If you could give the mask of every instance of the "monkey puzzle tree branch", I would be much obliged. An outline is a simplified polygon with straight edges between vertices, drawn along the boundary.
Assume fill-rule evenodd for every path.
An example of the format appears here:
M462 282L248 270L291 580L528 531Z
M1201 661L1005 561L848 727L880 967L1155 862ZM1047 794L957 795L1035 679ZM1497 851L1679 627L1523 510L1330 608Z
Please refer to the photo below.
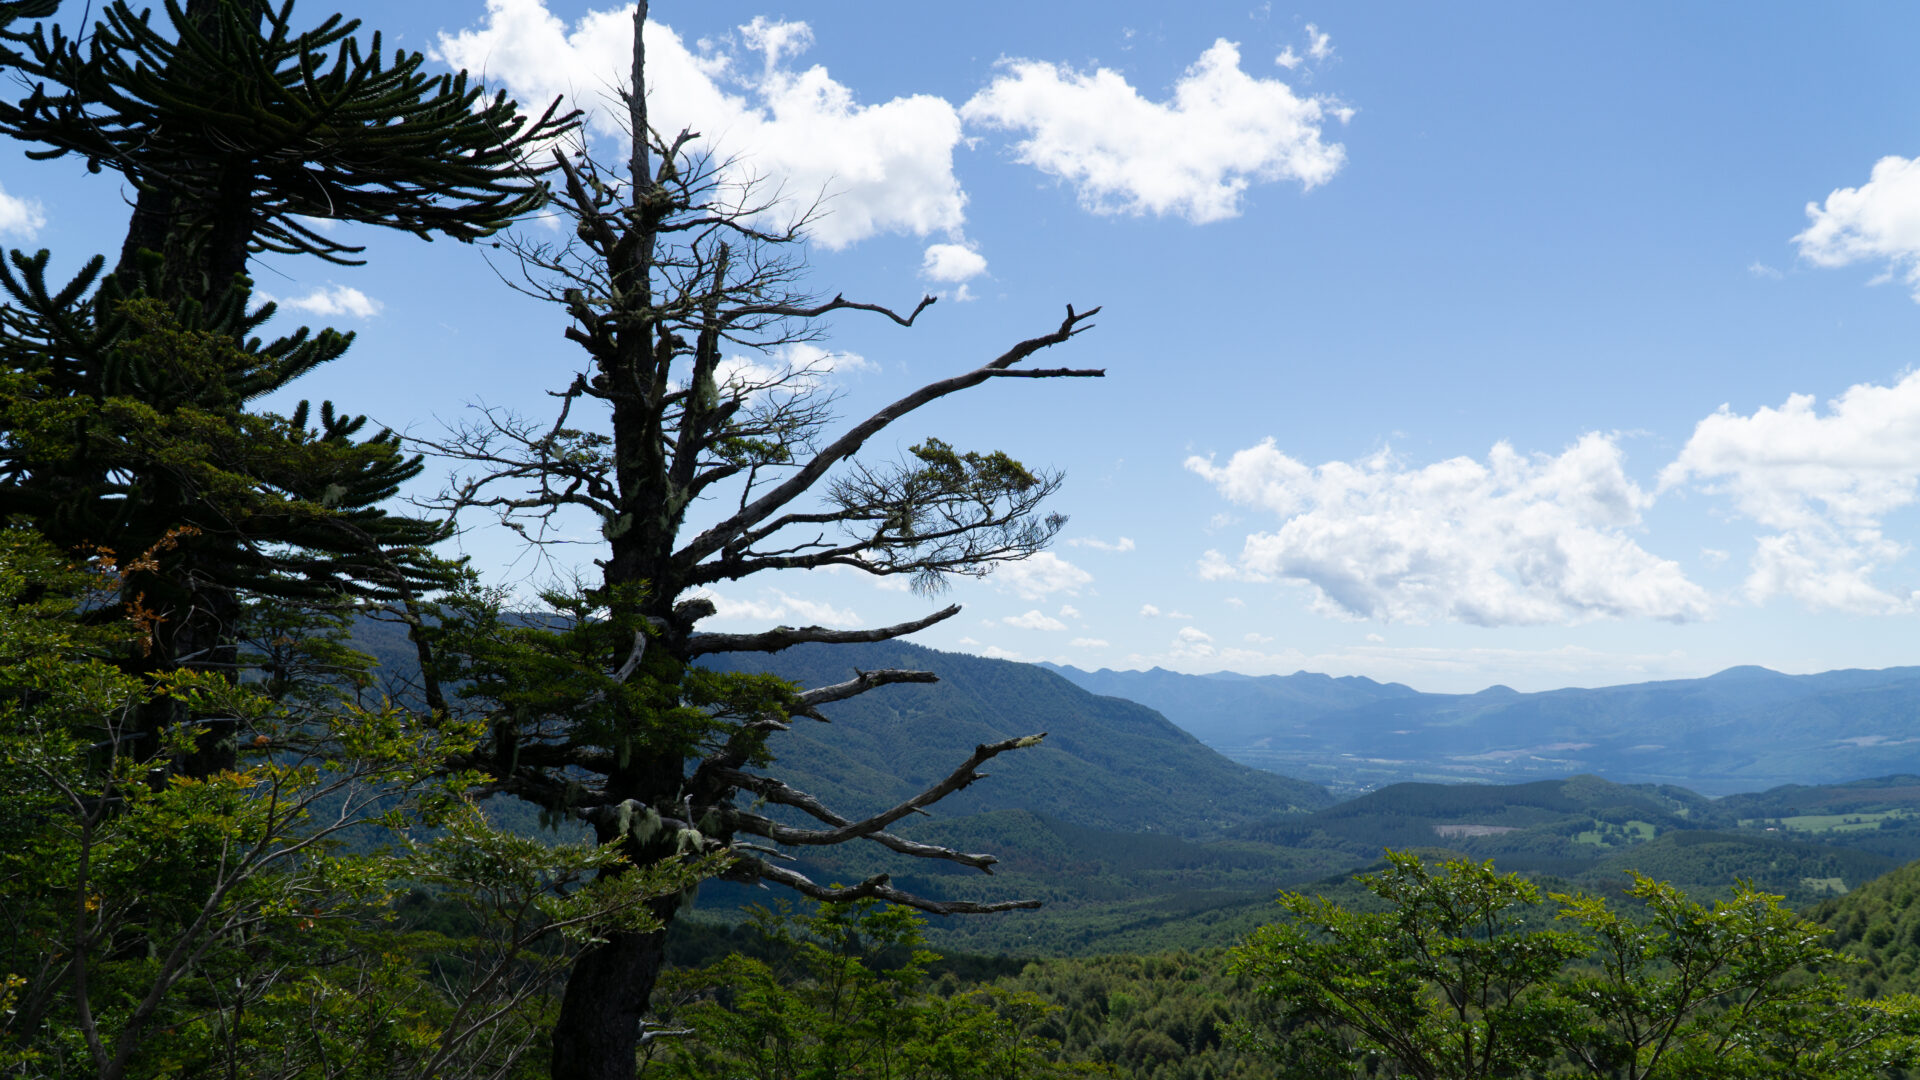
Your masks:
M818 626L796 628L783 626L758 634L698 633L688 638L687 653L689 658L714 653L743 652L777 652L801 643L866 643L890 640L916 632L958 614L961 609L959 605L951 606L916 620L885 627L862 630L834 630ZM827 701L837 700L884 683L876 682L844 695L821 699ZM889 681L910 681L903 678Z
M980 914L1041 907L1040 900L1003 901L983 904L969 901L936 901L895 889L889 885L890 875L879 874L851 887L835 888L823 887L798 872L775 866L761 859L742 856L739 866L731 877L755 877L779 883L810 898L826 902L840 902L869 898L874 898L940 915L963 914Z

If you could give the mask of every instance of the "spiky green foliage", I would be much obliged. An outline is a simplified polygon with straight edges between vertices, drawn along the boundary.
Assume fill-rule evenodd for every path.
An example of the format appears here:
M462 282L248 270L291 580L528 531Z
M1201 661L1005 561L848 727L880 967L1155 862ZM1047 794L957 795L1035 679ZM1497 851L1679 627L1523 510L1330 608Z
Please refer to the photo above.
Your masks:
M165 254L167 281L185 295L205 297L225 291L255 251L307 254L350 265L361 248L322 233L302 219L327 219L378 225L429 238L436 234L468 241L491 234L538 205L545 193L524 165L527 154L568 129L573 120L553 110L529 119L502 92L489 97L465 75L427 75L422 54L400 50L385 58L377 32L365 45L356 37L361 23L335 14L304 30L295 25L292 0L276 6L256 0L167 0L165 27L123 0L107 4L89 33L76 39L47 23L0 37L0 61L34 86L24 100L0 103L0 132L36 147L29 157L80 156L93 169L122 173L140 194L117 274L134 269L142 248Z
M381 508L421 467L387 430L367 435L366 420L321 404L316 427L304 402L288 416L255 410L253 402L347 351L352 335L304 330L265 344L253 335L274 309L250 310L247 259L257 252L304 254L345 263L360 249L315 231L309 219L336 219L469 240L494 232L545 198L524 154L570 127L570 116L525 117L501 94L488 99L462 76L428 77L416 52L384 58L378 36L363 46L358 23L335 15L299 31L290 1L274 7L254 0L171 0L163 25L124 2L109 3L88 35L72 39L52 23L0 32L0 62L32 86L23 99L0 102L0 131L30 145L29 158L75 155L123 175L139 193L124 245L110 277L97 257L64 287L47 282L48 254L12 254L0 274L9 301L0 312L0 399L0 515L29 517L62 548L151 554L119 599L144 615L151 631L122 666L131 671L165 671L186 663L236 674L249 596L339 609L347 599L411 597L450 580L427 549L445 534L440 528ZM231 747L211 747L190 768L205 771L231 760ZM155 733L181 717L177 708L152 706L147 727Z
M427 550L443 533L427 521L388 513L382 506L421 466L388 431L363 436L366 418L342 416L323 403L316 427L304 402L289 416L249 409L249 402L345 352L351 335L303 331L265 344L252 335L272 309L245 312L243 290L209 306L187 298L170 304L144 292L127 296L113 279L96 288L104 260L96 259L58 290L45 280L49 256L14 253L0 275L9 302L0 313L0 518L30 520L64 552L107 552L133 561L123 587L97 613L101 618L138 615L147 631L121 658L127 672L162 672L185 665L237 677L250 600L270 599L285 625L291 603L337 614L355 598L395 599L446 581L446 570ZM176 702L143 705L144 726L152 736L183 717ZM204 772L232 760L232 742L218 738L184 767Z

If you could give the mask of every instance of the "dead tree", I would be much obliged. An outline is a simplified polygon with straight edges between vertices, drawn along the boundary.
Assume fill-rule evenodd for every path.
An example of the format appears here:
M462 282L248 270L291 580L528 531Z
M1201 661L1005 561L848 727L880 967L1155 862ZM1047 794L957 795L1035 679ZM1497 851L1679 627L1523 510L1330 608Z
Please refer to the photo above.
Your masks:
M442 508L455 514L491 513L534 543L557 542L563 518L585 513L598 521L605 548L599 581L540 627L495 612L419 626L426 670L460 678L469 702L490 711L495 735L467 764L489 777L485 787L591 822L602 842L621 840L640 866L693 850L731 852L733 879L776 883L818 900L876 897L943 915L1034 907L1038 901L944 902L899 891L882 874L848 888L827 888L784 866L781 848L870 840L904 856L950 860L990 873L995 858L911 841L888 830L897 821L972 783L991 757L1040 742L1041 734L981 746L939 783L884 813L853 821L765 772L768 736L828 704L892 683L935 681L927 671L869 670L837 685L798 690L765 678L715 675L693 662L712 653L777 651L799 643L880 641L912 633L957 614L955 605L906 623L860 631L781 627L753 634L702 633L697 627L715 608L698 590L768 571L846 566L872 575L906 575L928 595L952 575L977 575L1044 549L1065 521L1041 507L1062 479L996 452L964 452L928 437L903 461L883 465L855 457L869 439L926 404L998 380L1100 376L1102 371L1018 365L1087 329L1094 311L1068 309L1061 323L969 371L926 385L834 435L831 391L788 347L820 337L825 316L858 311L911 327L934 298L908 310L806 294L799 280L804 223L783 225L690 130L665 136L648 125L642 2L636 5L630 83L622 95L630 139L628 159L610 167L581 150L559 150L555 203L573 229L565 242L517 241L518 287L564 306L586 362L557 397L557 416L540 422L497 410L425 448L460 463ZM614 935L572 970L554 1033L553 1075L584 1080L630 1080L665 939L658 935ZM740 794L780 809L763 814L737 804ZM426 696L439 709L451 705L430 676ZM538 658L522 647L545 636Z

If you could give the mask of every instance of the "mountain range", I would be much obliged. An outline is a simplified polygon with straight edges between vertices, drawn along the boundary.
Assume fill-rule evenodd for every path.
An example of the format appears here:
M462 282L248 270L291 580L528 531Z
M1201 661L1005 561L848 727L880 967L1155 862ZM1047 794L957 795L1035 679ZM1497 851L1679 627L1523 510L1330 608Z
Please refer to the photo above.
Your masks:
M1047 665L1083 689L1148 705L1233 760L1323 784L1339 794L1352 794L1388 783L1417 780L1509 783L1589 772L1622 782L1676 784L1713 796L1789 784L1822 784L1900 772L1920 772L1920 667L1838 671L1796 676L1757 667L1736 667L1705 678L1523 693L1499 685L1473 694L1426 694L1400 684L1301 672L1289 676L1187 675L1166 671L1092 671Z

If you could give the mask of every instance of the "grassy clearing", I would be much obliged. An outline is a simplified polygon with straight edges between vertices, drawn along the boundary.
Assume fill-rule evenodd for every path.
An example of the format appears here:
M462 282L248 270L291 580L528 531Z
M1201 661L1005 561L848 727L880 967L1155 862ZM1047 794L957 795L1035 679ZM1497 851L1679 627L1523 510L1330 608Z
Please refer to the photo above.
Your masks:
M1595 828L1574 834L1572 840L1577 843L1606 847L1618 847L1631 845L1654 839L1658 832L1658 827L1653 823L1637 820L1630 820L1617 827L1595 821Z
M1773 819L1757 818L1741 820L1740 825L1746 828L1761 828L1774 827L1783 831L1817 833L1860 831L1878 829L1885 820L1907 820L1915 817L1915 813L1905 808L1880 812L1818 815L1802 815Z

